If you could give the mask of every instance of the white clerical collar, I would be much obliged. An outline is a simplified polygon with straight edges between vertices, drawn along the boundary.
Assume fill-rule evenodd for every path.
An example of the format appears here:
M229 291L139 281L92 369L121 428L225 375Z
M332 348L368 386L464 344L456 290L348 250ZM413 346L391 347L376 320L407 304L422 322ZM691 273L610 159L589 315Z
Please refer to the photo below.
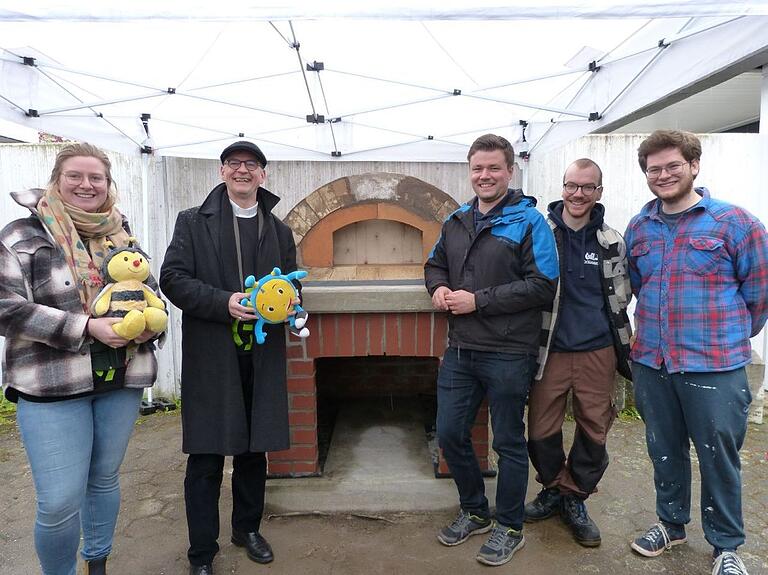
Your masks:
M238 205L230 199L229 199L234 215L239 218L252 218L257 215L258 207L258 202L251 207L247 208L243 208Z

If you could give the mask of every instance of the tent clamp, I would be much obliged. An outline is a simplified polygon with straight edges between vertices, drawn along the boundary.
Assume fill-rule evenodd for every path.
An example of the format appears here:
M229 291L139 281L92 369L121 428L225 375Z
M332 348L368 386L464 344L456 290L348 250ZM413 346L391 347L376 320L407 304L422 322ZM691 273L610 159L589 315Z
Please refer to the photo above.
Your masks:
M427 140L434 140L434 136L432 135L428 135L427 138Z
M22 59L22 64L25 65L29 66L36 67L36 59L33 57L23 56Z
M332 123L340 123L342 120L342 118L340 117L329 118L328 123L334 124Z
M150 146L145 146L147 145L140 147L140 153L143 154L152 155L153 153L153 148Z
M34 118L39 117L39 114L37 109L28 109L26 113L24 114L28 117L30 117Z
M176 94L176 88L172 87L168 87L170 88L167 88L167 93L170 94Z
M342 153L340 151L336 150L335 150L331 152L331 156L334 157L341 157Z
M321 115L314 113L306 116L306 119L307 123L312 123L317 124L324 123L325 119L324 115Z
M245 137L245 134L241 132L242 133L238 133L238 137L242 138Z
M664 38L663 38L658 41L658 48L665 48L669 46L670 44L671 43Z
M323 62L313 61L313 63L307 63L306 65L306 69L307 71L311 71L318 72L324 70L324 64Z
M147 113L142 113L140 118L142 122L146 122L151 119L151 114Z
M521 160L527 160L530 158L530 154L529 151L525 150L521 150L518 154Z
M460 89L454 89L452 94L455 96L460 96L462 92Z
M590 112L589 114L588 121L596 121L601 119L603 117L597 112Z
M596 61L592 60L589 64L588 69L590 72L596 72L600 70L601 66L598 65Z

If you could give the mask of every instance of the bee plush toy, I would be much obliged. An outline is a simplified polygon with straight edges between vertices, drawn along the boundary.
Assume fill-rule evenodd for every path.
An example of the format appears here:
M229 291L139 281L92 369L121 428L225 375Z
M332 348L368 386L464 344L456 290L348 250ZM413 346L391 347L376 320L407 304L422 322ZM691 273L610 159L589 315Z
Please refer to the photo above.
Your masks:
M113 245L107 244L111 248L102 265L102 275L108 283L95 299L91 306L92 314L96 317L102 316L123 318L121 322L115 323L112 327L117 334L128 340L133 340L146 330L159 333L166 329L168 318L163 301L144 282L149 277L150 271L147 255L135 245L135 238L130 238L128 246L115 249Z
M263 344L267 335L263 329L264 323L277 324L287 321L292 332L299 337L305 338L309 336L309 331L305 326L309 314L299 305L292 302L297 299L298 293L291 280L304 278L308 272L300 270L292 272L286 275L282 274L280 268L275 267L271 273L263 277L257 282L254 276L248 276L245 281L245 289L252 288L249 299L245 299L240 303L254 308L255 315L259 316L254 328L254 335L258 344ZM289 315L291 311L296 313Z

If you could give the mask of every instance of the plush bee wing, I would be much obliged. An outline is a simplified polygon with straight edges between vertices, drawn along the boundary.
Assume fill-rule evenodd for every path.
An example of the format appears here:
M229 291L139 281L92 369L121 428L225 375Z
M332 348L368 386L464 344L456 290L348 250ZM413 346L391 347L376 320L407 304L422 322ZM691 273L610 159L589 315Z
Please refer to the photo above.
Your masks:
M91 314L96 317L104 315L109 309L111 298L111 293L115 285L114 283L108 283L99 293L94 299L90 307Z

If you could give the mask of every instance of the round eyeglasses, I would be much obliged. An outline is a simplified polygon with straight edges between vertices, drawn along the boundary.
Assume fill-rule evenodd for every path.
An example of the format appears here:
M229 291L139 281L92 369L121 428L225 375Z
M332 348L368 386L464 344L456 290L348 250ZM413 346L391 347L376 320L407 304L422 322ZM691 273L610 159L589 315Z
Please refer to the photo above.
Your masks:
M677 162L672 162L664 166L654 166L646 169L646 178L653 181L661 176L662 171L666 171L668 175L673 176L680 175L683 171L683 166L691 162L685 162L675 161Z
M571 195L575 194L579 189L581 190L583 195L588 197L594 194L598 190L602 189L602 186L597 185L593 184L587 184L579 185L572 182L567 182L563 184L563 188L566 194Z

